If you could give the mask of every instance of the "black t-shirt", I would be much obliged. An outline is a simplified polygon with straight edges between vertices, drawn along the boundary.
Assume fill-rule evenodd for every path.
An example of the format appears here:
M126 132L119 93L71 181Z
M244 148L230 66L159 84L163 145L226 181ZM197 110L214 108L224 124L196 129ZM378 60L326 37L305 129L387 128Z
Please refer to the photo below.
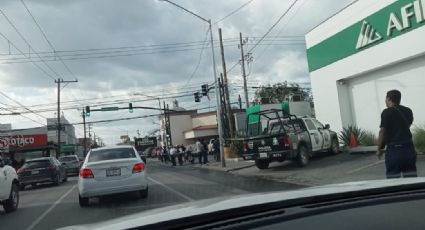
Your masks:
M410 131L410 127L413 121L413 114L410 108L401 105L397 105L386 109L382 111L381 118L381 122L380 127L385 129L385 137L384 135L385 144L395 144L408 142L412 140L412 135Z

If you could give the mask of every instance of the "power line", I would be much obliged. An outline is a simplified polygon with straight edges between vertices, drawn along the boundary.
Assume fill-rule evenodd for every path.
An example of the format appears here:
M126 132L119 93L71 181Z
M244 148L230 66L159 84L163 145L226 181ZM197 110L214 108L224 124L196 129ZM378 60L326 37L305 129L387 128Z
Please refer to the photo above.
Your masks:
M116 51L101 52L95 53L87 53L67 54L61 55L62 60L76 60L99 59L115 57L123 57L144 55L166 53L170 53L190 51L194 51L204 49L201 45L199 47L187 48L180 48L166 49L162 48L162 50L143 49L135 50L124 51L120 50ZM6 61L2 63L5 64L25 63L32 62L52 62L57 61L57 54L52 55L39 56L37 60L32 57L28 57L6 58L0 59L0 61ZM305 41L296 41L292 43L278 43L272 44L278 46L292 46L305 45ZM235 46L238 44L235 42L234 44L230 44L224 45L226 47ZM217 44L215 47L216 48L220 47ZM263 45L268 45L266 44L260 44Z
M277 36L278 36L283 32L286 27L295 17L300 10L305 4L308 0L304 0L300 6L286 23L286 24L282 26L282 28L278 31ZM262 56L267 50L273 42L273 41L266 45L263 50L256 58L256 60L259 60Z
M265 38L273 29L288 13L298 1L299 0L294 0L294 1L290 6L278 19L267 31L254 45L247 53L251 53ZM226 71L226 73L230 73L239 63L239 61L238 61L231 67Z
M240 10L247 6L248 5L255 0L250 0L248 1L247 2L243 4L239 7L225 16L214 23L213 25L215 25L231 16L236 13Z
M257 43L255 43L253 47L248 51L248 53L252 52L264 39L274 28L289 12L298 1L299 0L294 0L292 4L289 7L278 19L267 31L260 39Z
M40 124L44 126L45 124L35 120L22 114L19 114L19 116L23 117L35 123ZM12 113L15 111L5 108L1 108ZM2 104L1 102L0 104Z
M18 52L22 53L23 56L26 57L26 53L25 55L23 51L22 51L13 43L2 33L0 31L0 36L1 36L8 41L9 45L12 45L17 51L18 49ZM45 74L52 79L55 80L55 78L40 66L35 62L30 59L31 60L30 62L39 69Z
M196 73L199 67L202 60L203 50L204 52L205 46L205 42L207 41L208 37L208 35L210 30L208 27L208 30L206 32L203 45L201 51L199 55L198 61L194 70L189 78L183 87L184 89L187 86L192 79Z
M33 50L36 55L40 58L41 62L43 62L44 65L58 77L59 77L58 73L43 60L40 56L33 48L30 44L25 38L22 34L17 28L11 21L8 17L4 12L4 11L0 9L1 14L2 14L7 21L13 28L21 38L28 46L31 50Z
M29 111L29 112L41 117L45 119L47 119L46 117L34 112L34 111L31 110L17 101L5 94L4 92L0 91L0 94L12 101L21 106L26 110Z
M35 18L32 14L27 6L24 1L25 0L21 0L22 5L23 5L40 31L47 42L55 54L56 51L53 45L47 37L47 36ZM67 71L76 79L75 75L74 74L61 58L62 57L58 56L59 59L64 66Z

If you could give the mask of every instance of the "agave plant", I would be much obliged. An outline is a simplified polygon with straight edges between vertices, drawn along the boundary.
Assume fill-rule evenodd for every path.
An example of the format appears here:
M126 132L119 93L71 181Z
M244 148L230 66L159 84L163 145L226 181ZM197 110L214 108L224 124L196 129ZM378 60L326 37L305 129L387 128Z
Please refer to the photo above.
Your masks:
M351 135L353 132L356 141L358 144L360 139L361 141L363 134L364 136L364 131L356 126L349 126L345 128L340 132L339 137L340 143L343 143L345 147L346 146L351 146Z

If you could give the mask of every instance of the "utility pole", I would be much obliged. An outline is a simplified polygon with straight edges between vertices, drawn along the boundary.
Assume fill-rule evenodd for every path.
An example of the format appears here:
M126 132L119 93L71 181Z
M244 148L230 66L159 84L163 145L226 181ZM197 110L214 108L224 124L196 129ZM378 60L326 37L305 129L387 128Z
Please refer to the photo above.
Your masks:
M230 137L233 138L234 136L234 125L232 113L231 108L229 93L228 88L227 72L226 67L223 42L222 35L222 31L220 27L219 29L219 38L221 51L221 55L223 71L224 83L223 81L224 87L224 92L226 105L226 109L228 122L230 133Z
M91 142L91 129L92 127L90 123L88 126L89 132L88 130L89 136L89 146L91 150L91 145L92 147Z
M246 41L243 41L242 38L242 33L240 33L240 44L241 56L241 60L242 72L244 88L244 93L246 104L246 108L250 107L249 106L248 92L247 85L246 75L245 64L245 60L243 46L245 45Z
M57 142L58 148L56 153L56 157L59 158L61 153L61 124L60 117L61 119L60 106L60 97L61 83L74 83L78 82L78 80L68 81L66 81L60 78L59 77L56 81L55 79L55 83L57 83L57 123Z
M85 109L83 108L82 116L83 118L84 135L83 144L83 152L84 150L83 155L85 159L87 152L87 146L86 133L86 129L85 114Z

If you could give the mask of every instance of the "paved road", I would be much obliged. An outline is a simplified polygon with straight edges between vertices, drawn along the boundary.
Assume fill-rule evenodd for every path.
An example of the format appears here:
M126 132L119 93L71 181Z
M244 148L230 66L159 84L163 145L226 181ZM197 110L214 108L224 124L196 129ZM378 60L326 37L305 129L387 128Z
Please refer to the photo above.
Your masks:
M385 163L384 158L378 160L374 153L366 153L354 154L342 153L335 155L324 153L313 158L306 167L300 168L294 163L288 162L279 163L277 162L270 164L270 168L266 170L260 170L255 167L251 167L233 172L231 174L258 177L263 177L280 182L291 183L307 186L314 186L357 181L370 180L385 179ZM425 155L417 155L417 162L418 176L425 177Z
M33 189L29 188L21 193L21 203L17 212L6 214L0 211L0 228L17 230L48 229L53 229L70 225L91 223L157 208L192 201L216 197L238 195L257 192L261 192L298 189L300 186L260 179L260 178L232 175L220 172L199 169L188 165L173 167L161 164L151 160L147 166L149 181L149 195L147 199L137 199L137 194L128 194L91 200L92 206L85 208L80 208L78 202L77 177L70 177L69 181L59 186L55 186L46 184Z

